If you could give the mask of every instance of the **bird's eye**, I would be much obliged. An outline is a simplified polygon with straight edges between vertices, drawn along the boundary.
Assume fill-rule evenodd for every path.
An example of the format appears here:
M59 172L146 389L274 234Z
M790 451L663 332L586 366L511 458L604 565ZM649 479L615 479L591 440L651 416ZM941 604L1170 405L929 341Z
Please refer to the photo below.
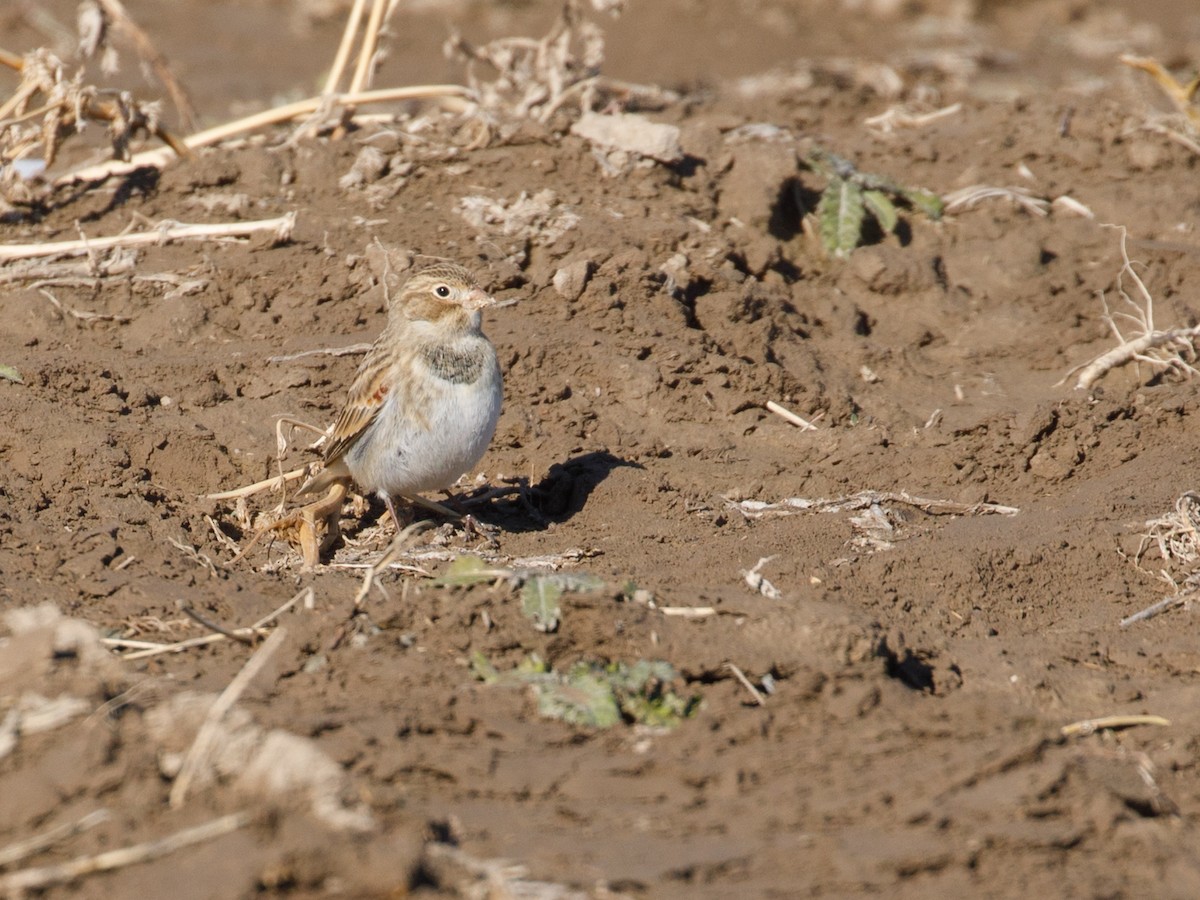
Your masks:
M439 298L446 299L451 296L451 289L446 285L442 284L437 286L434 290L435 295Z

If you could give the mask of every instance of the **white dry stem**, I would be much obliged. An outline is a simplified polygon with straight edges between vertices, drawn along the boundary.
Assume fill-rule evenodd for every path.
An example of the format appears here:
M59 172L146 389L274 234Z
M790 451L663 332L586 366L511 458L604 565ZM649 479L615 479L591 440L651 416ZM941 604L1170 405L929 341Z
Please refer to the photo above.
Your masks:
M864 125L882 134L889 134L900 128L920 128L939 120L959 113L962 109L962 103L956 103L933 111L921 113L899 106L892 106L883 113L864 119Z
M316 112L329 98L318 96L264 111L187 137L181 142L189 151L217 144L223 141L267 126L289 121ZM472 101L476 98L472 91L459 85L426 85L409 87L384 89L337 95L336 100L345 105L362 106L378 103L420 99L438 99L446 103ZM86 167L67 173L56 180L55 185L69 184L79 181L95 181L144 167L162 168L177 156L171 148L159 148L135 154L126 162L114 161Z
M981 515L992 514L1015 516L1020 512L1018 508L985 502L969 504L937 499L917 497L904 492L886 492L866 490L856 494L827 499L787 498L773 503L756 500L735 501L722 497L728 506L751 520L771 516L781 516L809 512L829 513L868 509L877 504L896 503L915 507L930 515Z
M296 213L292 212L278 218L248 222L201 224L188 224L166 220L150 231L97 238L34 244L0 245L0 262L12 260L45 257L81 256L112 248L161 244L174 240L240 237L263 232L274 232L276 241L282 242L288 240L295 225Z
M111 813L106 809L101 808L88 813L76 821L63 824L40 834L8 845L0 850L0 868L6 867L38 853L107 821L112 819Z
M811 421L807 420L795 413L782 406L774 401L767 401L766 405L766 409L805 431L813 431L818 430L814 423L816 419L820 417L821 413Z
M947 215L971 209L983 200L996 198L1007 199L1034 216L1047 217L1050 206L1049 202L1020 187L1002 187L983 185L972 185L947 194L943 197L944 211Z
M12 897L24 896L27 892L42 890L53 885L69 883L90 874L112 870L162 857L180 849L225 835L244 827L252 820L248 812L239 812L218 818L158 839L89 856L79 857L64 863L21 870L0 877L0 894Z
M776 600L781 599L783 593L765 577L760 571L765 564L773 560L775 556L760 558L756 564L749 570L743 570L741 573L747 585L756 592L761 594L769 599Z
M280 626L264 642L250 658L237 675L213 703L188 752L180 771L173 784L169 796L169 806L174 810L180 808L186 800L187 793L197 773L203 770L212 751L222 718L235 704L253 679L266 664L288 634L284 627Z
M1117 279L1117 286L1120 297L1134 311L1130 313L1112 313L1103 292L1100 297L1104 310L1103 318L1118 341L1118 345L1083 365L1071 369L1058 385L1077 372L1074 390L1085 390L1110 370L1130 362L1145 363L1156 372L1173 371L1187 378L1200 374L1193 364L1196 360L1196 341L1200 336L1200 326L1157 329L1154 322L1154 299L1133 267L1126 248L1126 230L1121 226L1120 249L1123 263ZM1117 317L1132 321L1138 330L1133 338L1125 338L1117 323ZM1140 302L1131 297L1124 287L1125 277L1133 282Z

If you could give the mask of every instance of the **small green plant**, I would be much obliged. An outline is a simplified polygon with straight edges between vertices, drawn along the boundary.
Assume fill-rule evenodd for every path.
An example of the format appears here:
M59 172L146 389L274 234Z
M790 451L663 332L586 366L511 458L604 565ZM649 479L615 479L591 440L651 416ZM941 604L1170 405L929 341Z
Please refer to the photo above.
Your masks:
M20 373L14 367L6 365L0 364L0 379L8 380L18 384L23 384L24 380Z
M563 616L559 602L564 593L593 591L604 587L604 582L597 577L584 573L561 573L522 569L508 569L489 565L477 556L463 555L456 558L441 576L433 580L434 584L445 586L460 586L492 581L504 580L512 586L521 588L521 609L537 631L552 632L556 630Z
M881 176L858 171L850 161L824 150L814 148L806 158L807 165L827 182L817 206L816 217L821 241L827 252L838 258L846 258L862 241L864 223L869 212L884 234L893 233L900 221L897 204L916 210L935 221L941 218L943 211L942 201L935 193L919 188L907 188Z
M539 714L574 725L595 728L609 728L623 722L665 728L673 727L699 710L700 697L683 698L669 687L679 676L667 662L640 660L630 665L620 662L604 664L586 661L577 662L564 672L555 672L536 654L531 654L514 668L502 673L479 651L472 658L472 670L484 683L504 685L530 685L535 691Z

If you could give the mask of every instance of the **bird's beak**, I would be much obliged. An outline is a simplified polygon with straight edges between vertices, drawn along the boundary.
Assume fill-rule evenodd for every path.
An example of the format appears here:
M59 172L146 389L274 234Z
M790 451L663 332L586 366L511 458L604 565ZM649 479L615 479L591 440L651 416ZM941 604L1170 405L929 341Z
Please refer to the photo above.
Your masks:
M479 288L474 288L469 292L464 300L463 305L466 309L471 311L478 310L494 305L496 301L493 297L483 290Z

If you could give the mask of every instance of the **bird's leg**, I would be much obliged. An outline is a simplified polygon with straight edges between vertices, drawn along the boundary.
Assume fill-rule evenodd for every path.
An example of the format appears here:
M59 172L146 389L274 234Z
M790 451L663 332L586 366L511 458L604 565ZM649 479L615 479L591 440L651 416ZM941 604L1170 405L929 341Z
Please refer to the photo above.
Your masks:
M383 500L397 532L401 530L403 526L396 510L394 502L388 492L384 491L379 491L378 496Z

